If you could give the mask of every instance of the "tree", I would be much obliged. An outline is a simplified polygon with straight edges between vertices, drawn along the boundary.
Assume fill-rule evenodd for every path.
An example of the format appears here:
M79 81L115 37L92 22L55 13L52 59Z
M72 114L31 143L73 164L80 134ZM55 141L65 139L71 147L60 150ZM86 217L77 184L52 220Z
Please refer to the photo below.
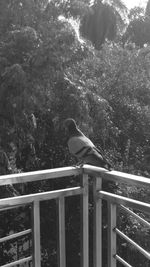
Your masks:
M145 11L145 15L148 16L150 16L150 1L148 0Z
M128 43L131 42L140 47L142 47L146 44L149 44L150 42L150 22L150 18L148 14L148 3L146 9L144 13L144 9L139 7L136 7L130 10L130 12L128 16L129 20L130 21L125 33L123 36L123 41L124 43Z
M73 164L73 160L68 153L61 122L68 117L73 117L82 129L94 142L97 146L101 146L116 169L140 174L149 175L148 164L143 160L144 154L148 153L146 148L150 142L150 110L149 106L150 96L149 86L150 80L150 67L149 46L140 48L128 43L123 46L119 43L103 41L107 38L112 39L110 31L112 25L114 34L116 27L116 19L115 14L111 7L102 2L89 7L89 1L82 1L85 8L75 9L77 1L65 1L64 7L61 1L16 1L3 1L1 13L2 24L0 24L0 99L1 103L0 114L0 134L3 138L4 145L9 155L10 151L10 145L14 146L17 151L13 155L18 167L22 171L60 167ZM72 15L77 18L83 10L87 10L90 19L97 23L102 20L102 28L98 37L91 35L99 51L86 41L82 43L78 39L74 30L70 23L65 20L57 19L62 14L69 18ZM50 252L47 260L48 247L52 249L55 242L54 235L46 240L46 230L42 237L42 244L43 258L45 267L48 261L53 263L57 251ZM47 182L33 184L24 191L28 193L36 192L40 190L55 189L59 187L61 183L65 185L65 181L61 178L61 182L51 185ZM55 213L55 205L44 202L42 228L46 217L46 222L52 224L56 222L45 215L48 209ZM79 220L76 219L73 229L76 237L75 250L78 250L78 242L77 228ZM70 222L68 222L68 232L72 230ZM100 12L100 21L98 15L95 19L94 14L98 14L95 12ZM106 20L105 14L110 14L110 18ZM79 213L79 204L76 208ZM68 221L72 218L69 214ZM69 259L74 259L71 254ZM18 170L14 166L14 172ZM74 200L72 204L77 204Z
M101 1L95 1L93 5L90 8L90 9L81 21L80 31L81 31L82 36L91 41L96 49L100 49L102 45L105 41L106 39L110 40L114 40L116 36L117 32L117 26L120 21L123 23L123 20L122 20L120 15L116 8L116 3L118 8L125 11L126 10L124 5L123 5L121 1L109 1L109 4L104 3ZM114 5L115 2L115 7Z

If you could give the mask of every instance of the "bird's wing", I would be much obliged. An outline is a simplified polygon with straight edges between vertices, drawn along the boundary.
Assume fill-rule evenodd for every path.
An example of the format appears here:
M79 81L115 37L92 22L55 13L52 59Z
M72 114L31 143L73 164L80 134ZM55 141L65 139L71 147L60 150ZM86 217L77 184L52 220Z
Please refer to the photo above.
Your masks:
M88 150L94 147L94 145L91 141L91 140L87 138L87 137L83 135L84 136L74 136L70 138L68 142L68 146L70 153L77 157L78 158L82 158L87 151Z
M83 135L81 136L74 136L70 138L68 142L68 146L70 153L76 157L80 162L81 159L83 163L89 164L97 166L102 167L109 169L111 168L111 165L107 160L102 152L96 148L94 144L92 143L90 139Z
M90 155L96 156L94 157L98 159L102 162L101 163L103 162L102 166L108 165L107 166L107 168L110 169L112 168L112 166L110 162L109 162L105 156L103 151L101 150L103 149L98 149L95 147L89 152L89 156Z

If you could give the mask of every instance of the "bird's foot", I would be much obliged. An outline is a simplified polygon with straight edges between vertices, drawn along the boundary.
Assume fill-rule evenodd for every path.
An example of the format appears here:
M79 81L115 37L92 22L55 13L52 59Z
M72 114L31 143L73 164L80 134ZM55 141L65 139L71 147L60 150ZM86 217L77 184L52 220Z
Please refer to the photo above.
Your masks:
M108 164L105 168L109 171L112 171L113 170L112 166L108 166Z
M76 164L72 166L79 168L83 167L84 163L81 161Z

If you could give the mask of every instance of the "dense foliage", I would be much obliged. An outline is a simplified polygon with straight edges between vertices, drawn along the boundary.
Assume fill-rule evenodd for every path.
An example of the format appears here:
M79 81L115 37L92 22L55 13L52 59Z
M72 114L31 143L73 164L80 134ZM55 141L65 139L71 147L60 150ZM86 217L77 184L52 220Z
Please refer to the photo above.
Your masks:
M73 117L82 129L97 145L102 147L115 169L132 173L150 176L150 105L150 50L149 27L150 23L149 0L145 12L138 8L131 10L127 17L127 11L121 1L93 1L92 7L89 0L76 1L41 0L1 0L0 5L0 136L3 141L2 144L10 159L13 172L27 171L71 165L75 163L68 153L62 126L63 120L68 117ZM32 188L25 188L26 192L44 190L48 187L44 183L42 188L35 184ZM80 36L78 29L80 29L83 40Z

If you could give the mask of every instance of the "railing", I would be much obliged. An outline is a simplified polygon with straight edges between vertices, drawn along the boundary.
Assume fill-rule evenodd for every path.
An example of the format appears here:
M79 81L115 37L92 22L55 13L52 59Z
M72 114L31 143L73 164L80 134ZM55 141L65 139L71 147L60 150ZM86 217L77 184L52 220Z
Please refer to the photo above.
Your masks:
M102 190L102 180L121 182L131 185L137 185L150 187L150 179L138 176L126 174L121 172L112 171L108 171L104 169L87 165L82 166L84 167L68 167L49 170L39 171L27 173L15 174L4 176L0 176L0 185L14 184L53 179L58 179L62 177L77 176L81 175L81 182L79 186L46 192L32 194L2 199L0 199L0 211L7 210L26 205L30 205L33 219L31 229L27 229L18 233L14 233L9 236L3 237L0 238L0 243L20 237L25 235L32 234L32 241L33 253L29 256L1 266L2 267L20 266L22 263L32 262L32 266L37 267L41 267L41 254L40 231L40 201L56 199L58 204L58 212L59 222L58 226L59 238L59 267L66 267L66 255L65 232L65 198L77 195L81 195L81 217L82 221L81 244L81 267L89 267L89 202L88 177L92 175L93 183L93 207L94 211L93 216L93 263L94 267L102 267L102 199L106 200L108 204L108 267L116 267L119 261L123 266L132 267L130 264L125 261L122 257L117 254L117 237L118 235L133 246L150 261L150 253L144 249L121 231L117 227L117 205L128 214L135 217L140 222L150 229L150 223L146 221L130 209L129 208L140 210L146 213L150 213L150 204L139 201L111 193Z

